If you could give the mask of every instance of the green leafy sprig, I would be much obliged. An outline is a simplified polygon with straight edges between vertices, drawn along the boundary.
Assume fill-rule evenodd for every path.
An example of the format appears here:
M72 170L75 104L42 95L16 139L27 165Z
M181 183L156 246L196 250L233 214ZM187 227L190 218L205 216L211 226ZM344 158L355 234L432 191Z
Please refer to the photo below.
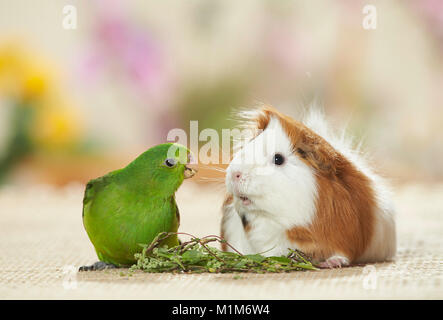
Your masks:
M187 233L174 233L162 232L154 239L150 245L141 245L143 248L142 252L135 255L137 262L131 267L131 271L136 270L142 270L149 273L161 273L165 272L178 273L247 273L280 273L307 270L317 270L309 258L299 251L289 249L289 254L285 256L276 256L266 257L260 254L243 255L223 239L214 235L199 238ZM161 244L171 235L185 235L190 237L190 240L183 242L177 246L169 248ZM234 252L225 252L208 245L213 242L224 243L231 248Z

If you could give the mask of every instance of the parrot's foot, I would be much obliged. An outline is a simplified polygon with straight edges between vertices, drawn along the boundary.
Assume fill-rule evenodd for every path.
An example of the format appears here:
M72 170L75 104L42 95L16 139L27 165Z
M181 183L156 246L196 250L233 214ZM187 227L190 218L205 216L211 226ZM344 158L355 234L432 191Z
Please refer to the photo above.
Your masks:
M113 264L111 264L100 261L88 266L81 266L79 269L79 271L94 271L108 269L113 269L118 267Z

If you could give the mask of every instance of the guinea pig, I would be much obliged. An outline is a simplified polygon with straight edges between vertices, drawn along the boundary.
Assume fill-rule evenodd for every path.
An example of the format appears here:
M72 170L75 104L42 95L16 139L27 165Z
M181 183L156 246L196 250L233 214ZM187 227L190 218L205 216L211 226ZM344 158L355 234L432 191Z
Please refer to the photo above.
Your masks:
M361 153L344 135L337 135L329 129L322 112L314 108L307 115L303 121L297 121L268 105L255 110L243 112L240 116L244 119L244 124L255 132L234 155L226 171L226 185L227 193L222 209L221 237L243 254L261 253L266 256L286 255L292 249L297 249L310 256L319 267L326 268L343 267L347 265L392 260L396 251L396 236L394 214L390 193L383 180L369 167ZM227 252L233 250L225 244L221 248Z

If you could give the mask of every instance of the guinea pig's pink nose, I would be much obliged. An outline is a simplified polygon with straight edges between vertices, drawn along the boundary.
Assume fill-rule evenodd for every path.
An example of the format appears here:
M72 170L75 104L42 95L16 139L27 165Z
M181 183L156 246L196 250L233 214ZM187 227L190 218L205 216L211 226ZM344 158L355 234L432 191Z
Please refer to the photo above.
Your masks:
M236 171L235 173L234 171L232 175L233 179L237 179L237 180L241 178L241 172Z

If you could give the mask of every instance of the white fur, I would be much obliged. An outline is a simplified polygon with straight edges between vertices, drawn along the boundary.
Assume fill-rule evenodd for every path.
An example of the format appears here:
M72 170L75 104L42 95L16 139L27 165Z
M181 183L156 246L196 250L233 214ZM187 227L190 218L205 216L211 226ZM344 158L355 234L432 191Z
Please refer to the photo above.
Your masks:
M234 195L233 203L224 207L223 229L226 240L244 254L261 253L268 256L286 254L288 249L297 247L287 239L285 231L294 226L308 226L315 215L315 200L317 196L316 181L313 170L292 153L290 141L283 130L278 119L272 118L264 132L253 139L237 152L227 170L226 179L227 190ZM371 180L377 203L374 235L370 244L366 251L356 262L365 262L389 260L394 256L396 249L396 242L394 214L390 193L381 178L372 172L358 148L353 148L352 141L347 138L344 131L339 135L334 134L328 126L322 113L316 108L311 108L303 122L308 127L321 136L349 160L364 174ZM286 163L278 167L272 162L275 152L285 155ZM247 119L255 119L258 111L247 111L240 115ZM251 228L247 234L244 230L240 216L245 216ZM251 201L251 205L245 205L238 196L247 196ZM240 172L243 176L238 182L233 176L234 172Z
M309 226L315 214L315 199L317 195L316 181L313 170L292 153L290 141L283 130L278 119L271 119L265 131L247 144L236 154L227 170L226 179L227 190L234 195L233 207L228 210L230 215L235 216L231 211L236 211L238 216L245 215L253 230L246 235L243 231L244 237L237 236L230 238L225 235L229 242L234 241L233 245L242 247L255 253L266 251L265 255L285 254L291 245L287 239L285 232L290 226ZM281 166L277 166L272 162L276 153L282 154L286 162ZM251 205L244 205L239 196L247 196L251 201ZM239 171L243 177L237 182L232 175ZM234 223L230 220L226 226ZM241 218L236 221L241 224ZM249 242L249 246L243 243ZM237 229L242 228L242 224Z
M235 209L234 204L231 204L224 206L223 210L224 210L223 214L222 227L224 232L223 236L234 248L244 254L250 254L254 253L252 248L246 235L241 219L239 215ZM233 251L229 246L227 251Z

